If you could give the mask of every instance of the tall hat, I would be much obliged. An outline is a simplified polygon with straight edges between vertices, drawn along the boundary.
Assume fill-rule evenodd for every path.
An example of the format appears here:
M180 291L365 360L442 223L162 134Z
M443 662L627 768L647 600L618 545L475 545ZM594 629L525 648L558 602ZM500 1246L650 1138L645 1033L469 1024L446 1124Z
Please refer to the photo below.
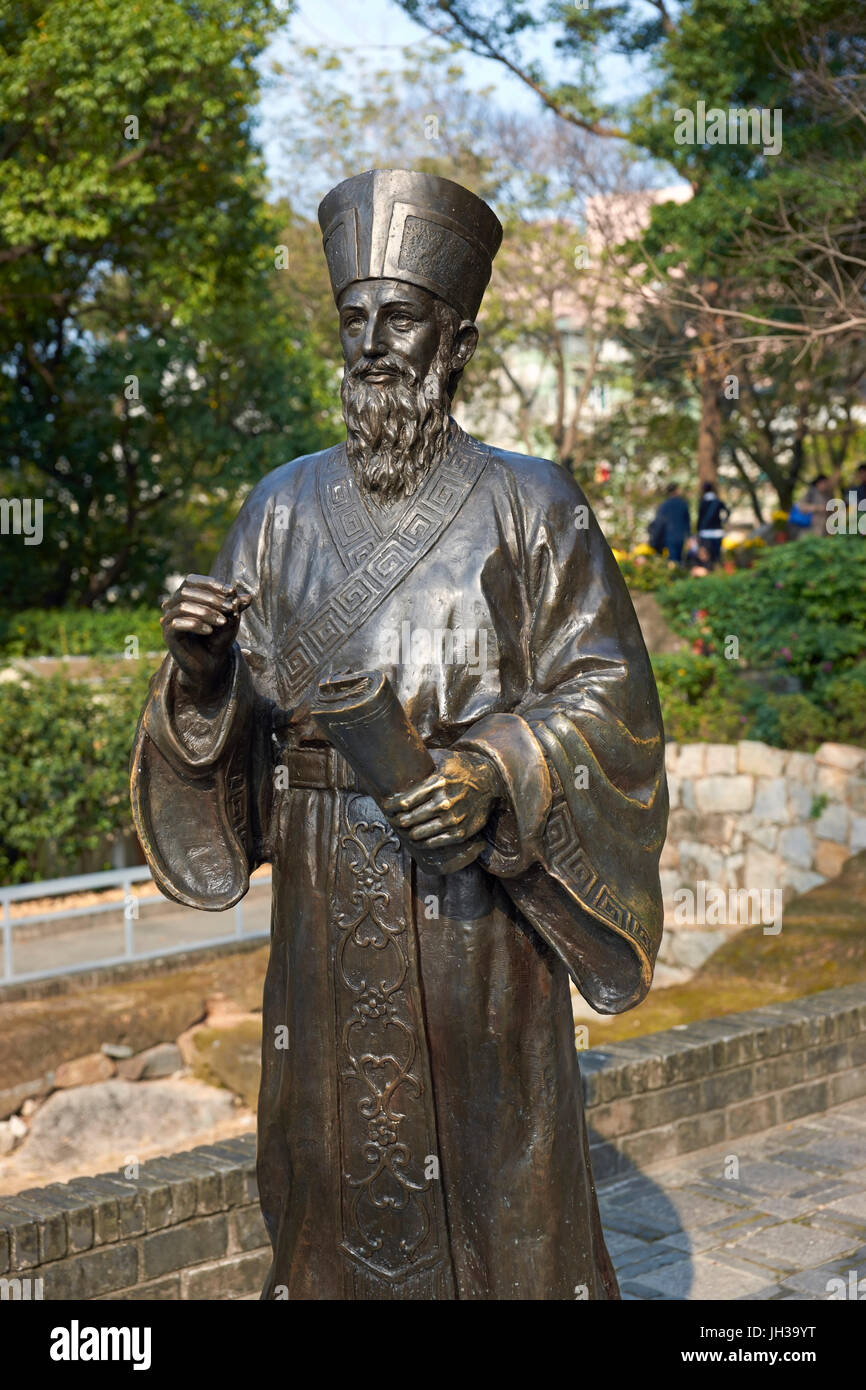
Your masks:
M492 262L502 240L502 226L490 207L474 194L448 179L407 170L373 169L343 181L328 193L317 209L335 301L347 284L364 279L391 278L417 285L439 296L464 318L474 320L492 272Z

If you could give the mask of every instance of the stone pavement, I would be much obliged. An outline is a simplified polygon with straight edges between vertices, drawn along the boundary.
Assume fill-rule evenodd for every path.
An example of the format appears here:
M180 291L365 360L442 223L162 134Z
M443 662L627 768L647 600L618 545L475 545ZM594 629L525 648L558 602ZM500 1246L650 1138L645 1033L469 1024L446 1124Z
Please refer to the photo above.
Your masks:
M863 1097L815 1116L696 1152L599 1185L602 1222L625 1300L798 1300L866 1298L866 1101Z

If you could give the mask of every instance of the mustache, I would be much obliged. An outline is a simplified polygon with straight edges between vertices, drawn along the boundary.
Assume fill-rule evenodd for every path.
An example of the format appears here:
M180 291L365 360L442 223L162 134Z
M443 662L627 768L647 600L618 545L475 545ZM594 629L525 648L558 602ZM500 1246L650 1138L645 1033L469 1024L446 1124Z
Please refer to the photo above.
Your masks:
M417 379L417 375L414 369L407 363L391 356L386 356L374 359L363 358L349 370L348 375L352 380L364 380L368 375L386 372L392 373L395 377L406 383L414 383Z

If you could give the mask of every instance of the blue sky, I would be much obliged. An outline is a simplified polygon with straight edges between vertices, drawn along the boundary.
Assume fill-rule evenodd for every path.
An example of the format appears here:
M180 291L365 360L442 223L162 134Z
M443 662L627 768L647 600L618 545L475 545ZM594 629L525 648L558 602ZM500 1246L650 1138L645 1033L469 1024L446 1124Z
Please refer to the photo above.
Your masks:
M397 65L406 46L431 42L428 33L412 21L393 0L365 0L362 6L355 0L300 0L294 14L260 60L260 69L266 76L272 62L286 56L295 45L317 45L360 51L383 65L391 52ZM542 109L538 98L500 64L467 53L465 60L466 75L472 87L494 87L496 98L507 108L534 114ZM285 82L268 89L266 84L260 107L260 136L272 184L279 189L281 167L278 132L280 118L289 110L292 98ZM608 58L602 68L607 89L619 96L636 80L627 63L619 58ZM541 35L532 50L549 71L556 72L556 58L549 36Z

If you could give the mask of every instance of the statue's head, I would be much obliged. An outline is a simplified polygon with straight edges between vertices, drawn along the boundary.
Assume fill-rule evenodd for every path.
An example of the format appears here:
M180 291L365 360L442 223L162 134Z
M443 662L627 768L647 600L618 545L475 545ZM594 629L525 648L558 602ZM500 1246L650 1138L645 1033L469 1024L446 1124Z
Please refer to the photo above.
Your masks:
M451 429L450 404L463 370L479 340L475 319L503 233L497 218L483 201L450 180L402 170L373 170L340 183L318 207L326 257L338 311L345 370L341 391L349 457L361 485L387 499L412 491L446 449Z

